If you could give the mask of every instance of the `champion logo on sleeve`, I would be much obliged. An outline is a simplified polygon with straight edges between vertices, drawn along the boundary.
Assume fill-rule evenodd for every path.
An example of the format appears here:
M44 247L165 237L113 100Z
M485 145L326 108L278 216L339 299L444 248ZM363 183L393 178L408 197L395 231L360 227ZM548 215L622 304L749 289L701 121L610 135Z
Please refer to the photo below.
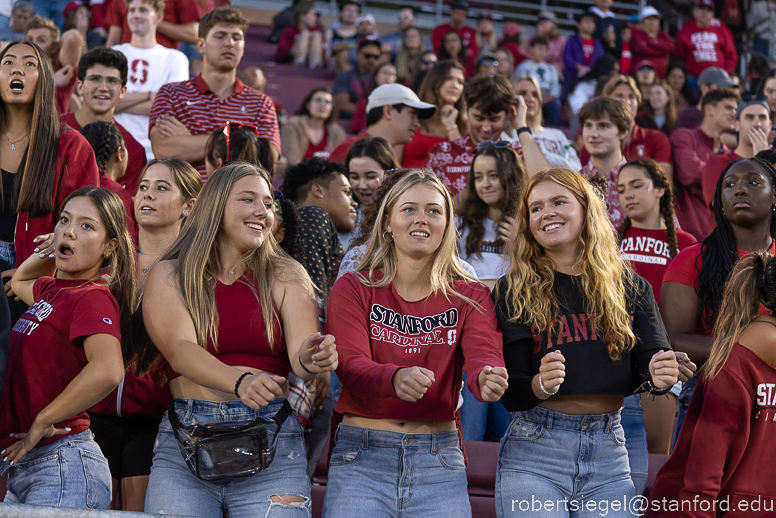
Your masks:
M102 319L104 323L111 325L112 325L113 321L109 318L106 317Z

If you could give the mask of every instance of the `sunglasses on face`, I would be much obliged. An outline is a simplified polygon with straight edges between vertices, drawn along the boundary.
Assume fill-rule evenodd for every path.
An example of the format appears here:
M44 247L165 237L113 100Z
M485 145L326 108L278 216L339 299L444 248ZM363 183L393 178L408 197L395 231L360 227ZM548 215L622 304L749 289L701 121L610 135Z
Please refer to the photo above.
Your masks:
M498 149L505 148L511 146L511 142L501 140L499 141L483 141L479 143L476 147L477 150L479 150L491 147L491 146Z
M251 132L258 138L258 130L256 126L248 124L244 124L239 122L235 122L227 121L224 127L223 132L225 136L226 144L226 158L225 163L229 163L230 136L232 127L239 129L245 129Z
M380 58L381 54L371 54L365 53L364 52L363 57L367 59L371 59L376 60Z

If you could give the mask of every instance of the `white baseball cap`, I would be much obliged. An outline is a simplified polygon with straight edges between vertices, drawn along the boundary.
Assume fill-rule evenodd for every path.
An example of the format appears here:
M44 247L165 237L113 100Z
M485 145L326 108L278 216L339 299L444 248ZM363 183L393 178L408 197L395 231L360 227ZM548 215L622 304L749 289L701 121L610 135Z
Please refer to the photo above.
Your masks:
M412 90L400 84L394 83L379 86L373 90L369 96L366 109L367 113L374 108L390 105L401 104L417 109L419 119L429 119L436 113L437 107L433 104L422 102Z
M645 6L642 10L639 16L639 22L649 17L653 16L657 16L659 18L663 18L659 12L655 7L651 6Z

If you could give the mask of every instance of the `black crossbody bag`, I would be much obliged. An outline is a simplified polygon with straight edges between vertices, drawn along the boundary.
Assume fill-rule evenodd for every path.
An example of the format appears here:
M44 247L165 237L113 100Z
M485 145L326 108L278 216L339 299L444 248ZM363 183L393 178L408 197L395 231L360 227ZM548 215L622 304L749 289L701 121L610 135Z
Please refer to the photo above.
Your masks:
M173 400L168 409L168 416L182 455L190 471L199 479L205 481L215 481L253 476L269 466L273 461L281 428L286 419L294 413L287 399L281 408L272 419L256 418L255 420L211 425L196 425L184 427L177 417ZM277 427L272 444L269 444L268 426L273 424Z

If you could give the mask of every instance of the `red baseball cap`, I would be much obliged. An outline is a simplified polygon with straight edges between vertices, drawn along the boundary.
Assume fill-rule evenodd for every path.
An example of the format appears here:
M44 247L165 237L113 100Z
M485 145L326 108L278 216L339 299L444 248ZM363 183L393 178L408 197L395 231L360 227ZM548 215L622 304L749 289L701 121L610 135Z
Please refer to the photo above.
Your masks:
M63 17L67 17L69 13L76 10L81 7L85 7L91 10L91 6L87 1L83 0L73 0L68 3L64 8L62 13Z
M715 10L715 4L713 0L698 0L695 5L695 7L702 8L707 8L713 10Z

